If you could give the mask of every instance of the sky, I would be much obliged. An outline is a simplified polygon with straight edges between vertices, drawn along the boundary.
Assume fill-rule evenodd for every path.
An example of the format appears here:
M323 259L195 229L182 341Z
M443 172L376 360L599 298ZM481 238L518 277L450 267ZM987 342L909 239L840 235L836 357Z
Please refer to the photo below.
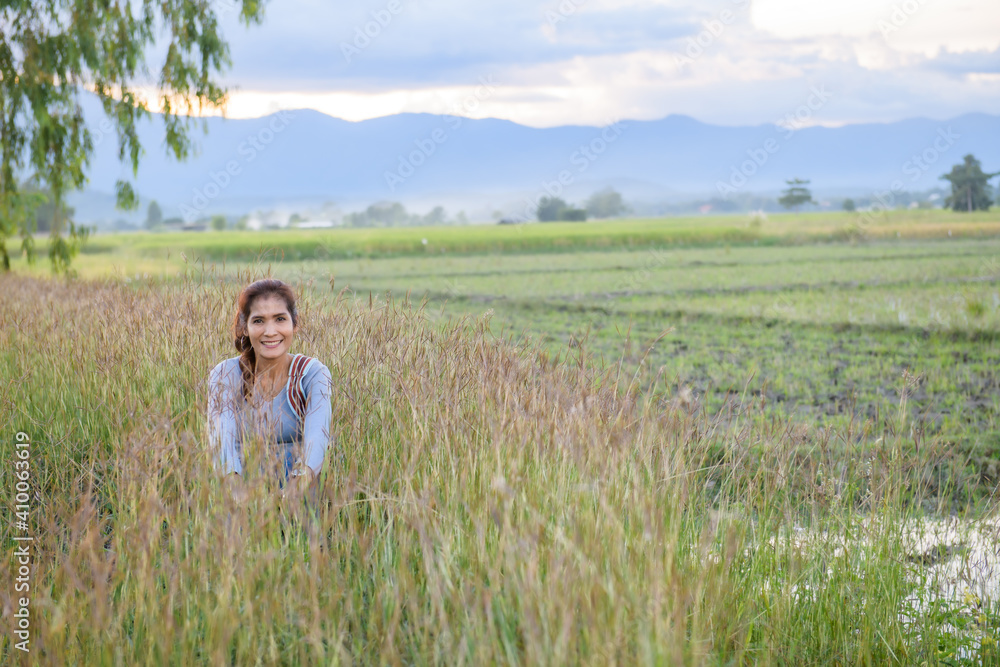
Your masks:
M235 118L258 117L280 109L311 108L351 122L408 111L499 118L531 126L602 125L621 119L657 119L677 113L722 126L770 124L797 112L799 124L836 126L853 123L887 122L916 117L946 119L969 112L1000 113L1000 2L989 0L577 0L478 2L467 0L362 0L350 3L327 0L270 0L262 25L246 27L237 22L237 0L223 0L219 11L234 65L222 78L233 90L225 115Z

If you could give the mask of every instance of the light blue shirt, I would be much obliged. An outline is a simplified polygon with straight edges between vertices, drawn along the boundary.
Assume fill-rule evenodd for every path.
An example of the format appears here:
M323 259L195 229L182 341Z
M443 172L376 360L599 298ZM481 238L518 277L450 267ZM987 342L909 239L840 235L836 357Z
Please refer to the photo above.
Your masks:
M318 475L323 465L325 454L330 442L332 379L329 369L316 358L311 362L303 375L302 386L306 399L306 410L301 424L289 400L288 385L272 400L257 408L248 405L242 397L242 378L239 366L239 356L221 362L212 369L209 380L208 430L216 467L225 474L233 472L243 475L242 446L254 433L262 437L266 449L264 453L268 461L277 463L283 470L282 479L286 478L289 472L300 459Z

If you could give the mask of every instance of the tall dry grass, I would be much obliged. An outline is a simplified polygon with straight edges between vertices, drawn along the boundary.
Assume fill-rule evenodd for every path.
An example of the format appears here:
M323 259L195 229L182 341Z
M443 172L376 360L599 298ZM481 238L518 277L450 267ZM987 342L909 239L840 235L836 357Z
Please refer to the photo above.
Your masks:
M213 364L234 355L226 331L241 284L259 276L250 272L234 281L209 273L177 283L62 282L11 276L0 277L2 332L0 403L5 481L18 429L31 435L35 566L31 602L35 633L29 657L11 648L12 587L2 589L3 660L18 656L40 664L637 664L911 664L938 659L950 625L932 613L907 618L899 612L914 583L900 523L917 510L922 465L902 435L869 448L862 432L813 436L757 413L750 399L720 418L691 415L681 403L640 396L626 378L585 363L561 364L492 336L485 317L432 325L421 309L404 303L358 300L301 284L303 329L295 349L323 360L334 374L334 425L337 436L322 473L320 502L310 508L278 504L265 480L249 478L250 500L237 506L211 468L205 428L206 379ZM830 537L804 544L791 538L807 526ZM4 520L3 544L12 551L11 523ZM982 643L978 655L997 660L996 649Z

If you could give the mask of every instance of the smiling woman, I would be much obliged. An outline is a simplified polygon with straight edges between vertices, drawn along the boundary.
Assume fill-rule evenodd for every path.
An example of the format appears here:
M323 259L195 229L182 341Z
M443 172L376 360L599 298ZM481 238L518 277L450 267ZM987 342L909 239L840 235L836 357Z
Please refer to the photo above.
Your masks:
M332 379L329 369L317 359L289 352L300 325L293 290L280 280L266 279L249 284L240 293L232 330L234 345L240 355L221 362L211 370L209 387L208 428L217 468L227 475L243 476L247 446L252 442L264 443L260 458L260 471L276 478L283 489L289 477L295 478L294 491L298 494L314 488L331 439L330 435Z

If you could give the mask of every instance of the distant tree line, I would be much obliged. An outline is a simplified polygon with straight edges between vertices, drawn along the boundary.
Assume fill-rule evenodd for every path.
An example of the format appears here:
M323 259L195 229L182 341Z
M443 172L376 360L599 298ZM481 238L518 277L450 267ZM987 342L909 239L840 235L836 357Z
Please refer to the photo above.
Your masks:
M994 188L988 182L995 177L1000 176L1000 172L989 173L983 171L981 162L971 154L964 156L962 164L954 165L950 172L939 177L950 183L950 194L945 198L944 206L958 212L988 211L994 201ZM796 178L786 181L788 187L777 201L787 209L796 209L803 204L814 203L808 186L811 181ZM842 208L847 211L856 211L857 205L853 199L843 199ZM1000 205L1000 195L996 201Z
M559 197L541 197L537 209L537 217L540 222L565 221L584 221L589 218L610 218L620 216L629 209L624 203L621 195L610 186L592 194L582 208L574 207Z
M345 225L358 228L373 227L384 227L455 224L468 224L468 219L462 210L456 215L454 220L450 219L443 206L436 206L424 216L408 213L405 207L400 202L377 202L369 206L363 211L347 214L344 218Z

